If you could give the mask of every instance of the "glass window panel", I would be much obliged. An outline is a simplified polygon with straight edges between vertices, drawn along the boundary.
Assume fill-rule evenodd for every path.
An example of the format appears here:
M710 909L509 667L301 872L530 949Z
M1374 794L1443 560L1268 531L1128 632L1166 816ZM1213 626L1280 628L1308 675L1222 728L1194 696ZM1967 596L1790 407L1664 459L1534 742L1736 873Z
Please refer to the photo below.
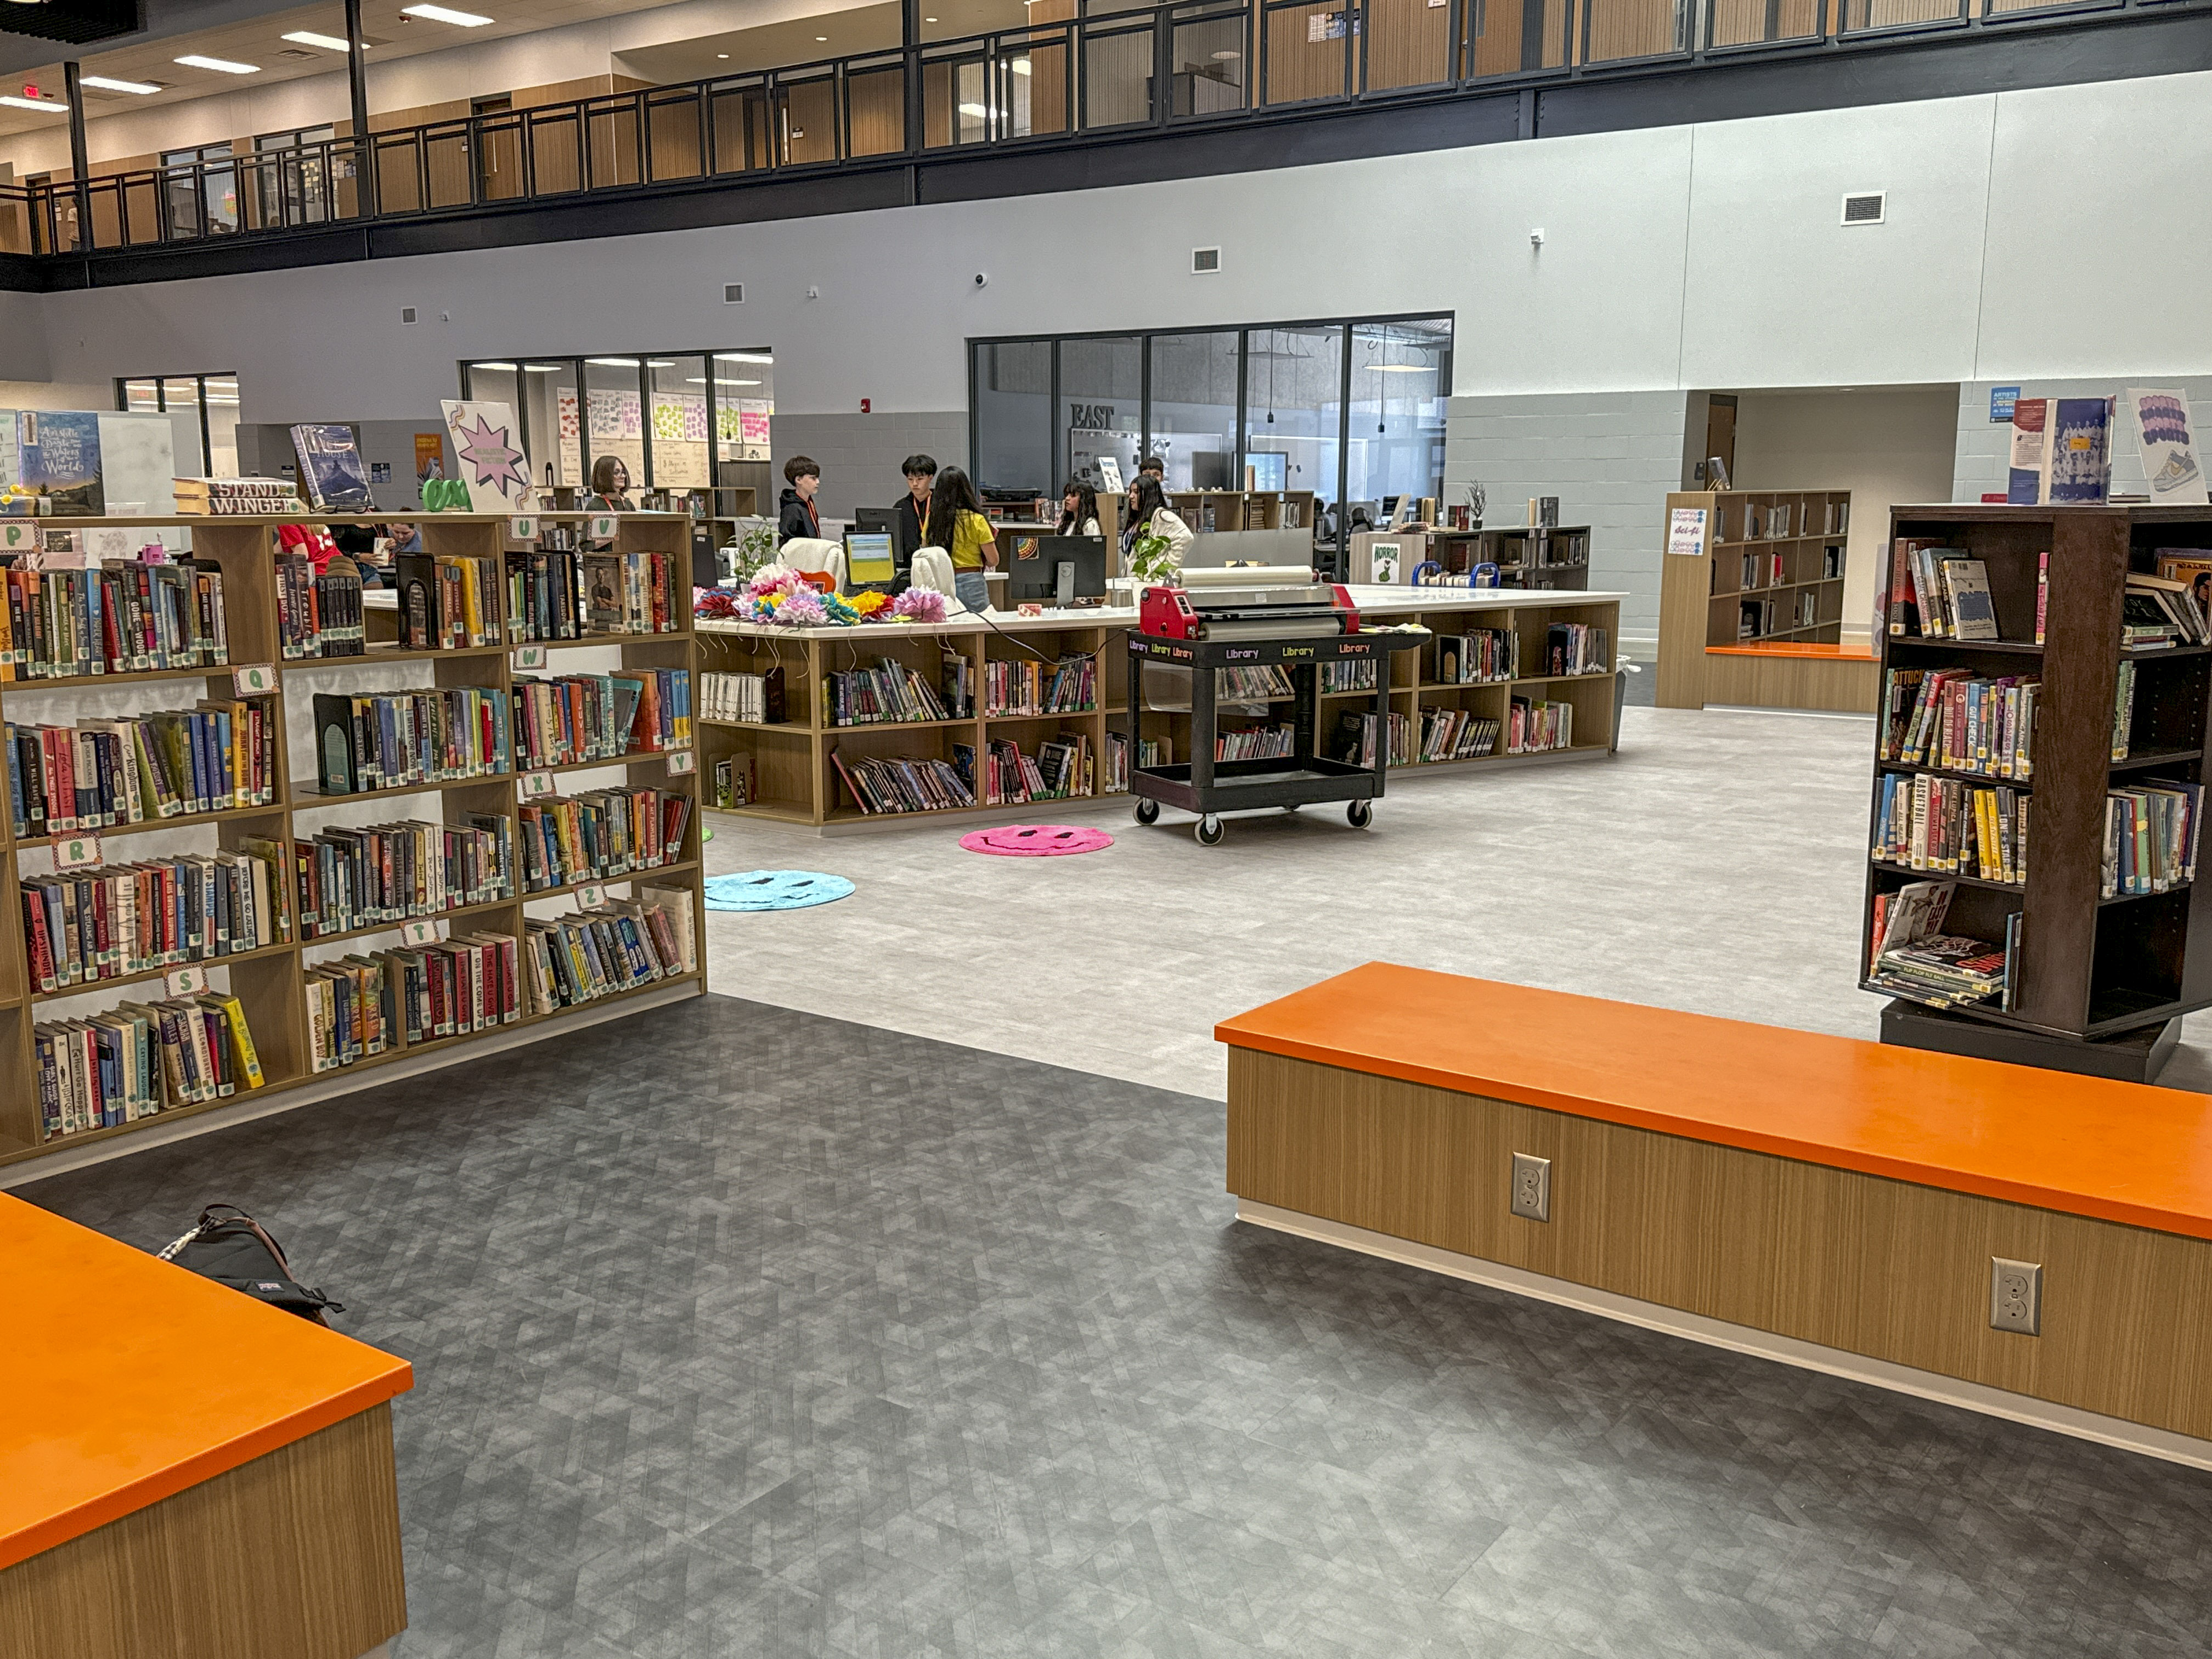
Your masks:
M1284 489L1312 492L1317 507L1333 502L1337 490L1341 422L1341 374L1344 332L1340 325L1294 329L1254 329L1249 331L1245 386L1247 416L1246 465L1254 469L1255 488L1275 488L1268 475L1279 469ZM1258 459L1280 455L1280 461Z
M1352 397L1346 495L1350 501L1379 501L1388 495L1441 496L1451 330L1449 319L1413 322L1356 325L1352 331Z
M207 424L210 477L236 477L239 471L236 431L240 418L239 382L235 375L208 375L202 381Z
M1020 490L1033 495L1047 495L1054 489L1051 416L1052 346L1048 340L998 343L977 343L974 348L975 453L972 477L980 489Z
M1237 14L1177 23L1173 31L1173 113L1177 116L1202 116L1242 110L1246 101L1245 15Z
M1170 491L1232 488L1237 483L1237 335L1232 331L1158 336L1152 338L1149 450L1164 456L1166 485Z
M1072 130L1070 73L1073 24L1054 30L1033 29L1006 48L1007 73L1015 79L1014 105L1024 124L1017 129L1017 137L1064 132Z
M1083 111L1085 128L1098 128L1149 120L1152 114L1151 92L1154 33L1149 27L1109 34L1090 34L1085 40Z
M569 360L532 360L521 363L532 464L537 478L549 484L580 486L587 482L582 459L581 429L574 362Z
M766 464L771 458L774 405L774 371L772 353L760 349L736 349L713 354L719 454L726 470L720 483L744 483L744 478L731 478L726 467L732 463Z
M1844 0L1840 12L1844 32L1888 29L1929 22L1963 20L1968 14L1968 0Z
M1454 73L1449 6L1431 3L1431 0L1370 0L1365 9L1365 83L1371 91L1427 85L1449 81Z
M131 411L154 411L159 408L159 382L150 379L125 382L123 408Z
M585 481L600 457L611 455L622 461L628 471L633 489L644 487L646 480L643 434L644 414L640 375L642 362L639 357L607 357L585 359Z
M1133 476L1142 439L1142 341L1137 337L1065 339L1060 348L1060 408L1063 467L1069 478L1103 489L1097 462L1102 456L1113 458L1124 484Z
M1726 46L1815 37L1822 32L1822 9L1819 0L1710 0L1707 18L1710 46Z
M708 360L702 355L647 358L651 393L653 486L659 489L682 490L706 488L711 482L708 473Z
M1570 15L1567 0L1468 0L1472 74L1477 76L1515 75L1565 65L1566 33Z
M1329 3L1272 6L1265 9L1267 69L1266 100L1270 106L1345 95L1347 90L1348 47L1356 51L1359 14L1348 0L1330 0Z
M1647 58L1681 51L1686 44L1686 12L1683 0L1588 0L1585 14L1585 61L1595 63Z

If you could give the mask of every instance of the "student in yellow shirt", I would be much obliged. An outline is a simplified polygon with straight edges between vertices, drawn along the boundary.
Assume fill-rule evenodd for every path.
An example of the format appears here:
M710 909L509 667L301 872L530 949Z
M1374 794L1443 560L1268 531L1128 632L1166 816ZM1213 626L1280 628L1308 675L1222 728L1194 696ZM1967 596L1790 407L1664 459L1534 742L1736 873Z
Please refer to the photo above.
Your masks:
M958 466L947 466L937 472L928 514L926 544L947 548L953 566L956 595L969 611L981 611L988 607L988 585L985 572L998 563L995 532L981 510L980 501L968 475Z

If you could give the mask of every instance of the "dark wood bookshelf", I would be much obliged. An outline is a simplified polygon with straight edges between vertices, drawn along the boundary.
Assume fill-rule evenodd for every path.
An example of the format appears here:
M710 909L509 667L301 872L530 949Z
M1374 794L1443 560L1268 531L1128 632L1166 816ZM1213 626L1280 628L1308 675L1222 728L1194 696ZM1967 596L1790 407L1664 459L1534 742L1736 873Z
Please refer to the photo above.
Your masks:
M1884 1042L2149 1082L2173 1047L2181 1015L2212 1005L2212 904L2190 883L2158 893L2100 897L2106 793L2117 778L2202 781L2204 753L2212 739L2212 651L2202 646L2123 652L2120 644L2126 576L2154 573L2160 553L2212 547L2212 507L1947 506L1893 507L1890 539L1936 540L1984 562L2002 641L1975 641L1889 633L1886 622L1876 639L1885 689L1891 669L1971 668L1978 678L2005 672L2008 655L2042 680L2027 781L1942 772L1975 787L2033 790L2025 884L2021 887L1891 865L1869 856L1861 927L1862 986L1871 971L1874 901L1914 881L1958 881L1943 932L1980 938L2002 949L2010 912L2021 913L2012 1009L1990 1002L1943 1011L1896 999L1883 1010ZM2111 757L2119 663L2130 659L2136 678L2126 759ZM1884 714L1878 714L1869 846L1872 848L1883 772L1936 770L1880 759ZM2039 559L2050 554L2043 644L2035 644Z

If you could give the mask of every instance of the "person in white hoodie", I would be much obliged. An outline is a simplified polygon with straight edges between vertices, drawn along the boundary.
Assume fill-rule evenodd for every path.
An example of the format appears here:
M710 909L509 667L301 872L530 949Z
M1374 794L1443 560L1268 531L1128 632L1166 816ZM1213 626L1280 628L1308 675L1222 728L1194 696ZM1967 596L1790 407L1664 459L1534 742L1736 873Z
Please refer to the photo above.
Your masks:
M1138 540L1148 535L1164 538L1168 541L1170 566L1179 570L1194 533L1165 503L1164 489L1156 477L1140 473L1131 485L1128 493L1129 520L1122 534L1121 548L1125 568L1128 564Z

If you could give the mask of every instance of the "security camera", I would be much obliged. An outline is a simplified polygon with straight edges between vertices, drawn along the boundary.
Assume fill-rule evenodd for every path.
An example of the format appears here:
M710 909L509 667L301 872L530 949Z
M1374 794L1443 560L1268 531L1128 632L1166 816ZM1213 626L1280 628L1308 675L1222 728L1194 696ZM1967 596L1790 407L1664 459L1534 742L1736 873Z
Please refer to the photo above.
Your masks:
M978 272L974 275L972 280L975 287L980 289L987 285L989 279L987 273Z

